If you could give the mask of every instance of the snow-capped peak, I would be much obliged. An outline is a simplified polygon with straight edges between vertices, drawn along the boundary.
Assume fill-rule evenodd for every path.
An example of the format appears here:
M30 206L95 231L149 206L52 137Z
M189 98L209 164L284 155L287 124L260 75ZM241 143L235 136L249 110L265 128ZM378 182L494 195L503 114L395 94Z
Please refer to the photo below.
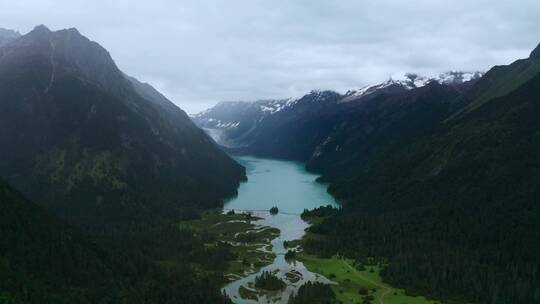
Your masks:
M357 90L348 90L343 101L348 101L369 95L379 90L393 85L397 85L408 90L422 87L433 81L442 84L450 85L451 84L458 84L479 78L484 74L481 72L473 72L451 71L439 74L437 77L427 77L412 73L408 73L395 79L391 77L386 81L382 83L373 85L369 85Z
M296 103L297 99L290 98L288 99L276 100L262 101L258 102L259 104L259 108L263 113L271 115L283 110L284 109L290 107Z
M408 89L413 88L411 85L401 80L395 80L391 78L386 81L382 83L373 85L369 85L357 90L350 90L346 92L345 97L342 101L346 101L359 98L365 96L369 95L375 92L393 85L397 85L402 86Z

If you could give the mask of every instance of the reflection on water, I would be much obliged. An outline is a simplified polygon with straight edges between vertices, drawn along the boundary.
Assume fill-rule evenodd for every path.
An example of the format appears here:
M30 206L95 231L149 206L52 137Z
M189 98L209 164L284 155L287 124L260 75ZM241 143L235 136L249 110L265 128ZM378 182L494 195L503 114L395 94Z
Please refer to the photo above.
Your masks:
M280 236L272 241L272 252L277 255L273 263L263 268L259 272L230 283L224 287L224 291L231 297L234 303L257 303L276 302L286 303L291 293L295 292L305 281L319 281L325 283L332 283L327 278L309 271L299 261L288 263L284 257L286 250L283 245L283 241L299 239L304 235L304 230L309 226L298 215L305 209L310 209L328 204L337 205L333 198L326 191L326 186L315 182L317 176L306 171L301 163L243 156L234 158L247 168L248 181L241 184L237 197L230 199L225 205L226 209L247 210L268 210L273 206L277 206L281 210L279 214L272 216L266 211L254 211L254 215L263 218L255 222L256 225L274 227L280 229ZM249 282L254 282L255 276L260 275L262 271L277 271L276 275L289 284L285 290L268 297L264 296L257 301L242 300L238 293L240 286L247 286ZM298 281L293 283L287 280L285 276L289 271L295 271L301 274L302 278Z

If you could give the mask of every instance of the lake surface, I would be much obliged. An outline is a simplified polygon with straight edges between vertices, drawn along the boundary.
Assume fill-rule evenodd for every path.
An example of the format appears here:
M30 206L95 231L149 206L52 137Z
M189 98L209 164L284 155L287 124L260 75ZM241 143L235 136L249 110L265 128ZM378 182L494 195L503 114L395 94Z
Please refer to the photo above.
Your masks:
M248 181L240 185L238 192L238 196L230 200L225 203L225 208L232 209L268 210L273 206L277 206L280 211L288 213L300 213L305 209L312 209L324 205L336 205L335 199L326 192L327 185L315 182L318 175L306 171L303 163L297 162L269 159L258 158L250 156L238 156L233 158L245 167L248 179Z
M283 246L283 241L299 239L304 235L304 230L309 226L300 217L300 213L305 209L311 209L328 204L337 206L336 201L326 192L326 185L315 182L318 176L305 170L304 164L297 162L260 158L249 156L238 156L234 159L246 167L248 181L241 184L238 190L238 196L229 200L225 204L225 210L234 209L238 211L251 211L253 215L263 218L254 223L259 226L268 226L280 229L280 236L272 241L272 252L277 255L273 263L261 269L258 273L249 275L226 285L223 289L231 298L234 303L286 303L290 294L295 292L305 281L319 281L325 283L333 283L324 277L308 271L301 262L286 262L283 255L288 251ZM243 286L249 289L248 284L254 280L263 271L275 271L277 276L289 283L286 289L281 292L259 298L259 301L242 300L238 293L238 289ZM285 280L285 274L293 270L302 274L303 279L295 283L291 283ZM279 214L271 216L267 210L276 205L279 209Z

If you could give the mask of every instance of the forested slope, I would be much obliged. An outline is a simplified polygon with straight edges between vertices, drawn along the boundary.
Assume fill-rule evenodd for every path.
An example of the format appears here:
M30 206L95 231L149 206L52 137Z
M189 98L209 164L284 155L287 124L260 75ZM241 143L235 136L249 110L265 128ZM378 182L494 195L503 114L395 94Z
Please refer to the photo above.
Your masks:
M24 198L21 194L0 180L0 266L0 303L204 303L228 303L219 293L220 270L208 269L209 273L215 270L214 275L202 275L196 273L191 265L205 265L197 259L192 258L193 252L204 250L202 243L187 232L180 231L176 228L167 229L159 228L157 232L146 227L146 235L130 233L118 234L111 236L91 236L60 221ZM153 260L164 258L176 261L177 266L166 268L159 267ZM162 242L170 244L163 247ZM211 260L207 256L205 263Z
M313 162L312 167L324 173L325 180L332 182L329 190L344 200L343 210L313 229L330 237L308 243L308 249L325 254L342 253L362 259L369 256L388 258L389 264L383 276L390 283L427 295L459 302L494 303L535 303L540 301L540 205L538 199L540 186L540 120L540 72L521 79L517 88L502 96L483 101L481 97L491 92L477 93L480 87L501 92L498 86L491 87L485 82L496 83L508 78L505 73L495 76L489 71L471 90L475 95L467 95L458 100L467 111L458 111L441 116L426 133L413 134L399 141L390 137L371 144L377 152L357 158L358 162L348 162L334 166L329 162ZM495 70L514 74L526 64L536 66L538 58L532 56L519 63ZM391 128L404 131L410 124L397 122Z
M244 169L218 148L204 132L195 126L184 112L150 86L129 78L119 70L108 52L98 44L81 35L76 29L53 31L39 25L29 33L0 46L0 175L10 184L38 203L70 222L90 226L160 220L180 213L187 208L206 208L220 206L223 198L235 194L239 181L245 178Z

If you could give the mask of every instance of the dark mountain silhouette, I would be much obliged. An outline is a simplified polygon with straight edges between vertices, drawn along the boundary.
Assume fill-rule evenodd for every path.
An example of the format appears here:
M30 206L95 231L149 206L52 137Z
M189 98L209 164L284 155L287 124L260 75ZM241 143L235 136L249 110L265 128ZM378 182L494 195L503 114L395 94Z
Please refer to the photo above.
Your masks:
M30 32L0 47L0 144L3 148L0 154L0 174L21 191L65 218L84 224L127 222L179 214L183 207L202 208L219 206L224 197L234 194L239 181L244 178L244 169L232 160L192 123L186 114L151 87L126 76L117 67L108 52L99 45L83 36L75 29L51 31L42 25Z
M330 191L343 201L344 210L314 229L329 235L324 242L313 242L307 247L316 252L330 254L338 252L361 259L370 256L388 257L390 263L384 273L385 280L410 291L458 302L491 303L534 303L540 301L540 257L537 253L540 248L539 204L540 164L538 160L540 145L538 140L540 107L540 73L535 71L538 61L532 56L508 66L495 67L463 94L441 94L441 88L432 87L427 95L414 97L415 103L405 104L381 117L371 110L364 116L353 116L359 121L376 121L361 129L362 123L353 124L349 132L335 131L335 143L326 144L324 151L335 151L334 146L340 146L340 152L324 153L308 162L308 168L323 173L322 180L330 182Z

